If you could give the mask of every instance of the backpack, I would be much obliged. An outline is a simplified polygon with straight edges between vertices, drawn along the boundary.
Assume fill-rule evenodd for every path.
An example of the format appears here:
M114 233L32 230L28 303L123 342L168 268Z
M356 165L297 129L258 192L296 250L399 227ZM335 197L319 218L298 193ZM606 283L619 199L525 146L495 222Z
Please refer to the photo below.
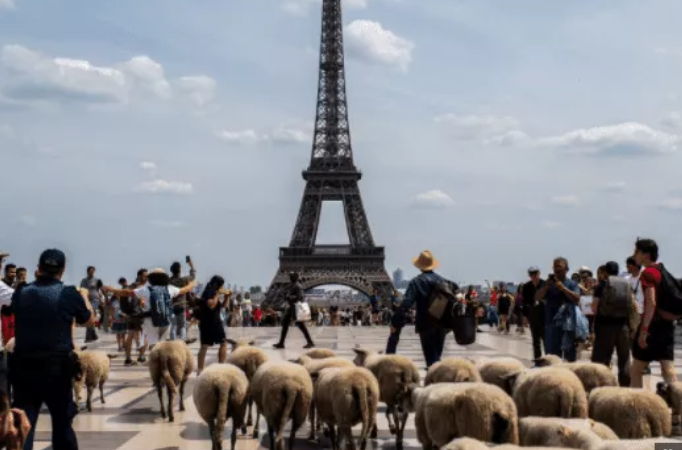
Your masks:
M664 313L660 315L667 320L677 320L682 318L682 282L674 277L660 262L657 267L661 275L661 280L658 293L658 297L656 300L656 307L658 311Z
M444 280L438 280L433 286L428 305L428 314L431 322L437 326L448 329L452 328L453 311L457 301L456 295L448 282Z
M171 302L171 297L167 287L165 286L148 286L150 294L150 316L154 327L162 327L169 326L172 315L173 317L173 312Z
M630 285L627 280L616 276L609 276L605 283L602 296L599 300L598 307L598 314L603 317L607 317L617 319L628 319L629 305L634 294Z

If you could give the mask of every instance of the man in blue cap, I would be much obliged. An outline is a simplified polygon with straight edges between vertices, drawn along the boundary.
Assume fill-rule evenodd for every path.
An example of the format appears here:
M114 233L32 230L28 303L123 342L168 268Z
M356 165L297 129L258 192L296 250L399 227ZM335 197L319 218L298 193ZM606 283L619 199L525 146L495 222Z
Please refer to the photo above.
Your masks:
M52 421L52 449L57 450L77 450L79 445L71 423L77 412L73 397L72 383L77 361L73 351L72 326L74 319L79 325L94 326L95 316L90 305L74 286L65 286L61 281L66 265L66 257L62 251L50 248L40 255L36 280L17 289L13 296L11 306L16 322L16 343L10 375L14 392L15 406L25 411L31 423L31 428L24 449L33 449L34 430L43 403L48 407Z

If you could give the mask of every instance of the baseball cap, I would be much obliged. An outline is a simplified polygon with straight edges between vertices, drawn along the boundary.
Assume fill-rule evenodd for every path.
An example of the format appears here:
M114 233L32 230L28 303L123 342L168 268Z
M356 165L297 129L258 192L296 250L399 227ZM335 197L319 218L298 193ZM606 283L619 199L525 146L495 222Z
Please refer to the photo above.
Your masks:
M65 255L61 250L55 249L48 249L43 252L40 256L39 261L39 267L46 269L51 269L55 271L60 270L64 268L66 263L66 259Z
M528 268L528 273L531 273L540 272L540 271L539 267L535 266L532 266Z

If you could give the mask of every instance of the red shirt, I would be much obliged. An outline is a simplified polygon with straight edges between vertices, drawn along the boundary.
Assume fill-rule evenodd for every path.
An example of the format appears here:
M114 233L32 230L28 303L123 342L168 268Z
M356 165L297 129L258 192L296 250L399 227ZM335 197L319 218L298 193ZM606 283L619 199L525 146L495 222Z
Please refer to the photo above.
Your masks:
M15 318L13 314L9 315L1 315L1 323L2 345L5 346L9 340L15 337Z
M642 288L645 289L649 287L654 287L656 291L656 294L658 294L658 289L661 282L661 274L656 265L652 265L654 266L647 267L641 272L640 277Z
M259 307L258 309L253 310L253 317L256 322L260 321L262 317L262 311Z
M490 304L492 306L496 306L498 301L498 293L494 291L491 293Z

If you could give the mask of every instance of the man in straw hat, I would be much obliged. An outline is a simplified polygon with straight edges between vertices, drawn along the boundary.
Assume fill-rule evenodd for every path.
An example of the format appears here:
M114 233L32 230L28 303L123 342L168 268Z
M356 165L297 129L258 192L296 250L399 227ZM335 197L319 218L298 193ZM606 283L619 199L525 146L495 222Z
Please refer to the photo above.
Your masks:
M459 286L455 283L445 279L433 271L439 267L439 262L430 251L426 250L413 260L414 266L420 270L421 274L411 280L408 286L401 304L393 317L391 325L391 334L399 333L405 324L408 311L414 306L416 311L415 330L419 335L425 360L428 368L440 360L444 349L445 338L448 331L441 328L432 326L429 322L428 310L430 298L434 287L439 283L446 282L450 284L453 292L459 291Z

